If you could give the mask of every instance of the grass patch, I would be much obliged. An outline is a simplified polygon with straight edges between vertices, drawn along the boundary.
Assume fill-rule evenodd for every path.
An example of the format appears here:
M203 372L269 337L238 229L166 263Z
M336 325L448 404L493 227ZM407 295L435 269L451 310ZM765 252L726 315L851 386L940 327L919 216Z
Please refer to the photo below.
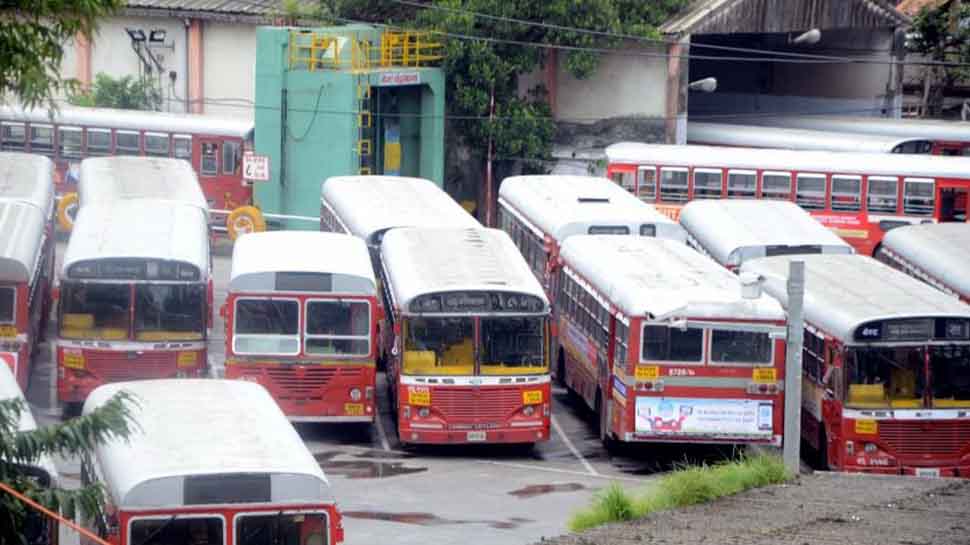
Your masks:
M710 465L705 465L681 468L662 477L658 483L640 497L635 497L615 483L597 493L589 507L574 514L568 525L571 531L579 531L612 522L624 521L643 517L654 512L702 503L754 488L787 481L790 477L780 457L768 455L744 456L739 460Z

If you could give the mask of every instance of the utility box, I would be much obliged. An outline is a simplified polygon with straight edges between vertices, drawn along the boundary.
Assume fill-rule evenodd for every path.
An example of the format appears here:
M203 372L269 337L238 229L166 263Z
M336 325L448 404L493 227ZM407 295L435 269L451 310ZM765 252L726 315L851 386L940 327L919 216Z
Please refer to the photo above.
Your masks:
M318 28L261 27L257 31L257 58L255 70L255 154L269 157L270 172L269 181L254 183L254 202L266 214L318 217L321 183L332 175L382 174L427 178L442 186L444 173L444 128L445 92L443 71L435 65L443 48L428 33L388 31L364 25ZM306 221L280 221L283 227L294 229L317 229L319 225Z

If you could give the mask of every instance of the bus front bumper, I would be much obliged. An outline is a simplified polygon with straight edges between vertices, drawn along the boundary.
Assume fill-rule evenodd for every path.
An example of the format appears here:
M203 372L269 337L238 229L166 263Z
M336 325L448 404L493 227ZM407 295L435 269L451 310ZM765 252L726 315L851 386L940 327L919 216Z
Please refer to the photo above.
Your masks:
M423 427L421 423L400 423L399 428L399 435L401 442L415 444L463 444L486 443L518 444L542 442L549 439L549 419L542 419L534 422L516 422L514 426L508 425L486 429L458 429L462 426L451 426L449 430L442 427L432 428L428 425Z

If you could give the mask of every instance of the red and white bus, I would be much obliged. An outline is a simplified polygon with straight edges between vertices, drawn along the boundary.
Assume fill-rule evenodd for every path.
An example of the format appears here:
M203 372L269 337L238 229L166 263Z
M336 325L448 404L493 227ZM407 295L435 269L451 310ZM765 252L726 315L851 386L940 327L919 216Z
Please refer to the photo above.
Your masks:
M767 116L757 115L749 117L741 117L738 121L747 124L815 130L861 135L859 139L871 136L887 136L892 137L922 139L932 143L931 153L937 155L950 155L963 156L970 155L970 122L922 119L901 119L865 116L815 115L777 115Z
M80 163L84 158L113 155L128 155L177 158L189 161L197 173L210 208L231 210L252 203L252 189L243 179L241 163L244 146L252 139L253 124L247 121L209 116L96 108L61 107L52 115L47 109L27 109L0 105L0 149L46 155L56 163L55 182L58 196L74 192L78 180Z
M559 327L557 362L560 379L598 414L600 437L608 446L612 441L637 442L754 443L781 445L783 430L785 335L785 315L780 305L748 282L679 242L641 237L575 236L565 241L561 254L562 265L556 302Z
M102 485L104 500L86 526L114 545L220 544L225 545L297 544L305 545L338 544L344 540L342 521L326 477L298 434L263 386L243 381L174 379L118 383L99 387L91 393L83 408L86 414L105 404L118 392L126 392L137 400L131 408L135 426L129 439L115 437L98 446L82 463L82 483Z
M548 440L550 426L549 305L541 287L506 233L495 229L450 229L402 228L385 233L381 247L382 279L390 307L386 334L392 335L388 373L401 443L531 443Z
M956 297L966 303L970 303L970 239L970 224L951 224L930 224L902 227L887 233L875 257L879 260L891 266L925 282L948 294Z
M204 212L193 206L146 200L122 200L97 204L86 204L78 209L75 226L64 254L58 289L58 333L54 349L58 370L58 395L67 412L74 412L92 389L101 384L136 379L203 376L208 370L206 345L211 303L211 266L207 223Z
M0 152L0 360L12 370L21 388L26 390L31 372L31 363L34 350L44 333L50 308L50 293L54 275L53 211L54 205L52 181L53 164L44 157L19 153Z
M752 125L721 123L687 122L687 143L699 145L803 150L914 154L930 154L933 149L933 142L924 138L870 134L865 136L855 133Z
M948 158L925 155L915 155L829 152L619 143L606 148L608 177L621 185L629 188L643 200L653 203L658 210L676 218L684 204L695 199L750 198L793 201L853 245L860 254L873 255L887 230L904 225L928 222L965 222L970 201L970 158Z
M6 365L0 365L0 401L15 400L21 400L21 411L15 429L20 432L29 432L37 429L37 425L15 376ZM26 512L25 524L22 531L25 542L34 545L58 545L58 523L25 505ZM29 479L40 489L57 487L60 485L58 472L50 456L45 455L33 460L15 462Z
M362 240L349 235L315 232L278 231L248 234L235 241L227 299L222 311L226 326L226 377L255 381L265 386L289 418L296 421L339 422L373 422L377 412L375 392L377 345L377 324L380 318L377 285L366 246Z
M816 220L807 212L793 203L786 201L752 200L695 200L684 206L678 220L688 233L688 244L697 251L710 257L729 270L736 271L742 263L755 258L797 254L853 254L855 249Z
M765 291L787 306L787 276L791 259L802 260L805 266L802 435L817 452L821 467L850 471L931 476L970 476L970 306L869 257L853 255L805 255L754 259L743 264L740 270L764 277Z
M584 234L634 235L686 241L686 233L675 221L658 212L650 205L638 200L606 178L562 175L518 176L504 179L499 192L499 224L512 238L534 273L546 289L550 300L555 300L556 288L553 283L556 277L560 247L569 236Z

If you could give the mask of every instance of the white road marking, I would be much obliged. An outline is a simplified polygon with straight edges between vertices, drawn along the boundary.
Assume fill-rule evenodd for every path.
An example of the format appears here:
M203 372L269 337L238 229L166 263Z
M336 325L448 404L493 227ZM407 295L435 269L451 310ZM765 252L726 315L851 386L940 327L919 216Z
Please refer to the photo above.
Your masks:
M554 415L550 417L552 426L559 435L564 443L572 453L581 463L590 475L596 476L600 476L599 474L579 451L563 431Z

